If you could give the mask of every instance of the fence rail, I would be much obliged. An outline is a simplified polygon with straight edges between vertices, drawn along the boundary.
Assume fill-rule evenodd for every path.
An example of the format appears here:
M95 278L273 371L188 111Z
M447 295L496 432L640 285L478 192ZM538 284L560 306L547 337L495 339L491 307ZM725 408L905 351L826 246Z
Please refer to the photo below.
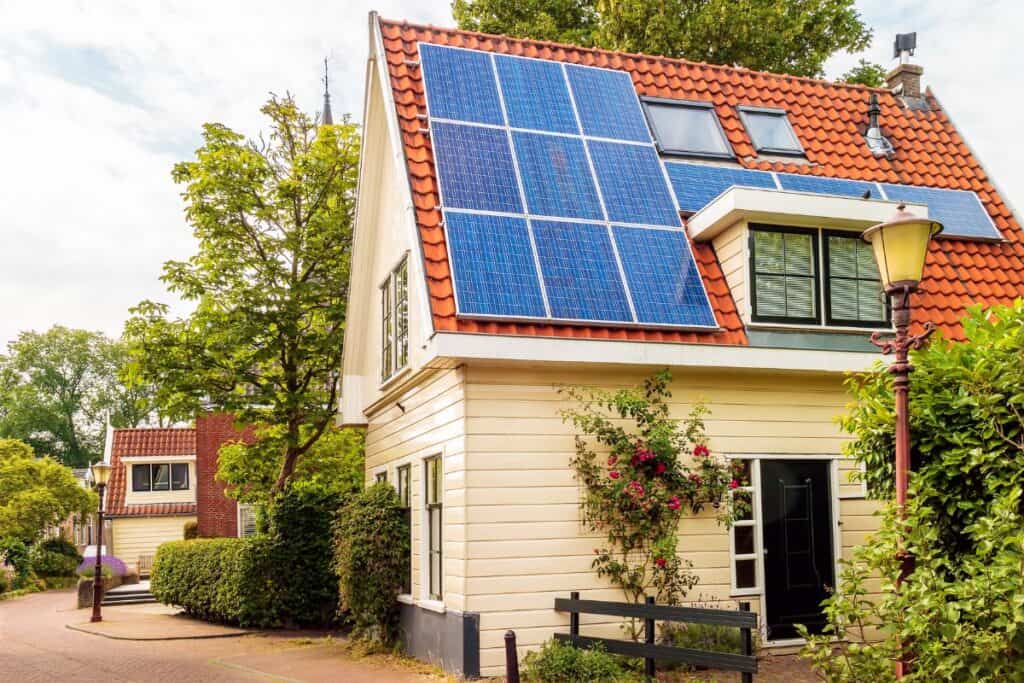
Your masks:
M656 661L680 663L741 672L743 683L753 683L753 674L757 672L757 658L753 654L752 630L757 628L757 615L750 612L749 602L739 602L739 611L657 605L650 596L644 604L620 603L579 599L579 592L572 592L569 599L555 598L555 610L570 613L570 633L555 634L556 639L585 649L599 645L610 653L645 659L645 676L654 678ZM655 626L657 621L689 623L740 628L741 637L741 654L725 653L655 644ZM581 636L579 614L593 614L644 619L644 643L606 638Z

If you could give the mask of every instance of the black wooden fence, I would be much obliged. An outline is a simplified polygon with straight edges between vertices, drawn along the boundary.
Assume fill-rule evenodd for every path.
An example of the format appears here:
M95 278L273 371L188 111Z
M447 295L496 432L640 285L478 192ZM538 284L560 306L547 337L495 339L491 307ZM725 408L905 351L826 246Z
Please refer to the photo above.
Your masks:
M555 598L555 610L570 613L570 634L555 633L555 639L584 648L590 648L600 644L606 652L645 659L645 673L648 678L655 676L655 661L683 663L695 666L742 672L742 683L753 683L753 674L757 672L757 660L753 653L752 630L757 628L757 616L750 611L749 602L739 602L739 611L655 605L654 598L648 597L644 605L579 599L579 592L572 592L569 599ZM735 627L741 631L741 654L715 652L655 644L655 621L664 621ZM644 643L580 635L580 614L604 615L643 619L645 638ZM518 683L518 666L508 672L508 683ZM515 635L511 631L505 637L515 653Z

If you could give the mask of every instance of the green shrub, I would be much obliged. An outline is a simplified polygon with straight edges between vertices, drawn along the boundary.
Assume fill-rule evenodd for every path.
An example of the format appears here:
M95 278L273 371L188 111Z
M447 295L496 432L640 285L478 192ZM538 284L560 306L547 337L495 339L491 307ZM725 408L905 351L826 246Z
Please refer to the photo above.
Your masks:
M666 623L661 629L661 640L663 644L679 647L715 652L740 654L741 650L741 641L740 628L715 625L682 623L678 624Z
M15 538L0 539L0 562L5 562L13 568L14 572L12 588L16 590L25 587L31 577L31 562L28 549L24 542Z
M298 625L328 625L337 618L338 591L338 578L332 566L332 525L342 501L337 494L325 487L305 482L295 482L281 493L268 510L269 524L270 562L283 617L287 622Z
M627 668L622 660L598 647L590 650L579 649L552 639L545 643L540 650L529 652L524 660L523 675L524 679L535 683L612 683L642 681L642 677Z
M10 588L7 573L0 569L0 594L7 592Z
M44 550L75 558L77 561L81 561L82 557L76 546L66 539L59 536L58 537L50 538L43 541L35 546Z
M198 528L198 522L194 520L190 520L184 524L183 533L183 540L191 540L199 537Z
M245 627L272 627L281 625L281 602L275 587L271 561L272 550L270 541L266 537L257 536L248 538L221 538L163 543L157 550L151 577L151 591L160 602L179 606L188 614L210 621L235 624Z
M353 637L386 644L393 643L397 635L399 607L396 599L401 590L404 576L408 569L409 528L397 494L391 485L381 482L358 494L340 513L335 529L335 568L339 577L340 605L354 625Z
M63 577L74 576L80 560L78 555L71 556L56 551L48 550L41 545L37 545L32 548L29 554L32 570L40 577Z

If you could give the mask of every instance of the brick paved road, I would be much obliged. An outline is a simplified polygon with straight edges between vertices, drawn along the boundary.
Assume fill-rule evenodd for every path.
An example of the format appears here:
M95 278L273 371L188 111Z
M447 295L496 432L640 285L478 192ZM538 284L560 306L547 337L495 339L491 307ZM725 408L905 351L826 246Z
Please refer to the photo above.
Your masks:
M74 595L69 590L32 595L0 603L0 682L23 683L70 681L77 683L163 682L178 683L213 683L243 681L344 681L348 683L417 683L431 679L406 671L385 669L372 662L348 660L335 648L303 647L294 642L295 634L252 635L242 637L201 640L149 641L113 640L67 629L64 625L88 620L86 610L72 610Z

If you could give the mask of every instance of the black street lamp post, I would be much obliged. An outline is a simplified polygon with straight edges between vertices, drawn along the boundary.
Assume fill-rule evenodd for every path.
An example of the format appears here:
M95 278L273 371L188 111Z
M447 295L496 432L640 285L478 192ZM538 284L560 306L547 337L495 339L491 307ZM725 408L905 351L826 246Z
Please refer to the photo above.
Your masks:
M98 531L97 535L96 556L94 579L94 591L91 622L102 622L101 603L103 596L103 581L102 570L104 494L106 486L109 480L111 469L110 465L100 460L92 465L93 480L96 486L99 499L97 517Z

